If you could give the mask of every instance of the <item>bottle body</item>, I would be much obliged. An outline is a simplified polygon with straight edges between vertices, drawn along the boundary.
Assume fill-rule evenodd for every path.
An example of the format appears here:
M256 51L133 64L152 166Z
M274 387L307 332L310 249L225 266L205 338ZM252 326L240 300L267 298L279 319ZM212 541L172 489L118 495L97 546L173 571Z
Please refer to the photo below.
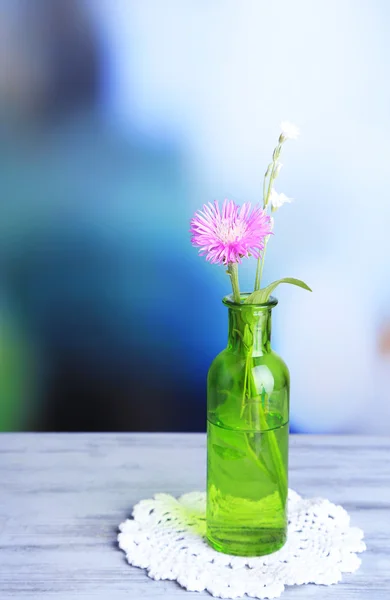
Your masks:
M280 357L270 349L271 308L277 303L274 299L266 305L238 305L225 298L229 311L229 334L228 347L218 355L211 365L208 376L208 400L207 447L208 457L207 480L207 536L210 544L217 550L231 554L246 556L258 556L276 551L285 544L287 529L287 492L289 405L289 375L287 367Z

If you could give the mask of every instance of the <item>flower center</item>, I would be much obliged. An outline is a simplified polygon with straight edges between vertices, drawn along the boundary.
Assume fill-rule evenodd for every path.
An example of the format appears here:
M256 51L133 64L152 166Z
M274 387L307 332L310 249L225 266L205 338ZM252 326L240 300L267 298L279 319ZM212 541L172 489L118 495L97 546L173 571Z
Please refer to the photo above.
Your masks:
M224 221L218 224L216 233L222 243L226 244L234 242L242 238L245 233L246 229L246 224L242 221L238 221L231 223Z

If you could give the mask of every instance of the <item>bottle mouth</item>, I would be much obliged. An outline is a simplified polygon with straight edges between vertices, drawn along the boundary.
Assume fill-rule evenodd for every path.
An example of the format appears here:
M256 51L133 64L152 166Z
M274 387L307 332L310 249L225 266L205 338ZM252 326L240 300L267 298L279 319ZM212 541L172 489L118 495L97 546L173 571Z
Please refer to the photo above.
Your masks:
M277 297L270 296L267 302L263 303L245 304L244 302L246 298L250 295L250 292L246 293L240 293L241 302L239 303L235 302L233 298L233 294L229 294L222 299L223 304L229 308L242 309L249 309L252 307L259 309L269 309L275 307L278 303Z

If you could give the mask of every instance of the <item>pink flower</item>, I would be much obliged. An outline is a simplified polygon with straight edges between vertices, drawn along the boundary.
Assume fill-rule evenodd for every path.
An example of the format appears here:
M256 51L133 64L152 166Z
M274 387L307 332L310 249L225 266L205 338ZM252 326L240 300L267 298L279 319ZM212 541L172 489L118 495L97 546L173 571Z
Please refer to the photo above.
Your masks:
M207 254L206 260L212 263L224 264L233 263L240 263L242 258L252 255L257 259L264 247L264 241L266 236L272 233L270 218L259 205L253 208L249 202L245 203L240 207L231 200L224 200L221 211L217 201L212 204L204 205L202 211L197 211L191 221L192 245L200 247L200 255Z

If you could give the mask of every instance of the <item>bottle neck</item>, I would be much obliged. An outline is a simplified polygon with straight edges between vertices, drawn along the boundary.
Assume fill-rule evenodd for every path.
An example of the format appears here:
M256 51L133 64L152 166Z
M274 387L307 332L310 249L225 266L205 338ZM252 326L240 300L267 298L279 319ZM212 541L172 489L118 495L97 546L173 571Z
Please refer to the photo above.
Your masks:
M271 342L272 308L268 307L261 308L248 306L244 308L240 307L228 308L229 329L228 334L228 349L234 352L246 355L259 356L271 352Z

